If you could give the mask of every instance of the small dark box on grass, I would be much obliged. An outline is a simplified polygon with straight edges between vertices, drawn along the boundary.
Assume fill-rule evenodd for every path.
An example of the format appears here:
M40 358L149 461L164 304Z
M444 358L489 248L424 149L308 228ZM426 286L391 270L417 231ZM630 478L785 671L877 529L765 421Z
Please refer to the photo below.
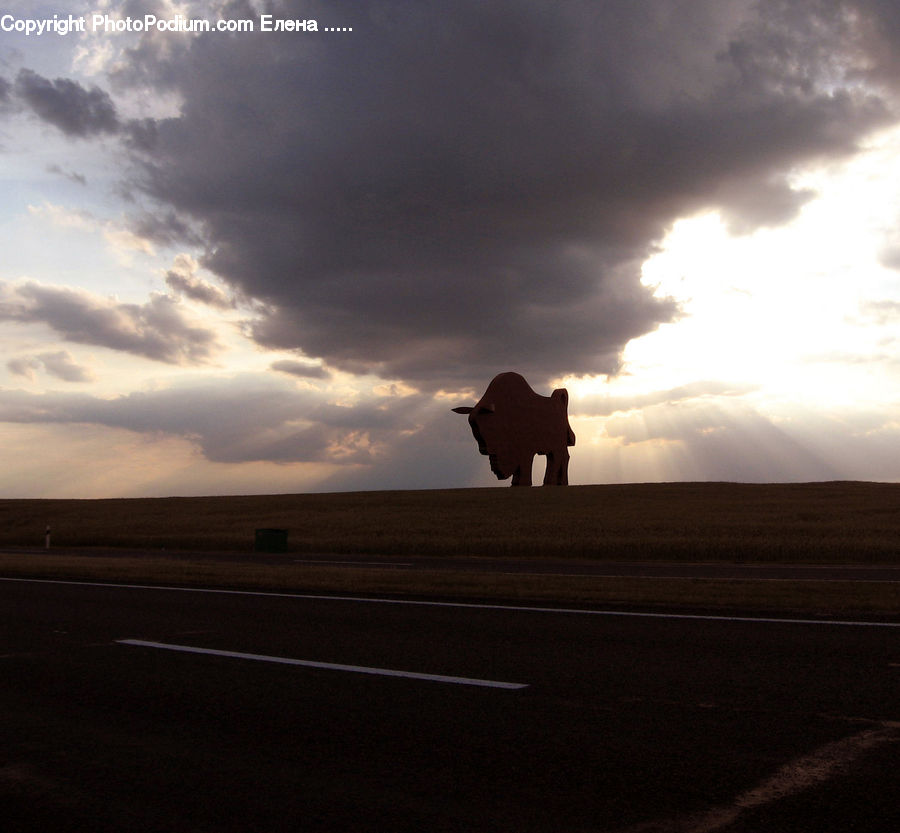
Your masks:
M256 529L254 549L257 552L280 553L287 552L287 544L288 530L284 529L275 529L268 528L264 529Z

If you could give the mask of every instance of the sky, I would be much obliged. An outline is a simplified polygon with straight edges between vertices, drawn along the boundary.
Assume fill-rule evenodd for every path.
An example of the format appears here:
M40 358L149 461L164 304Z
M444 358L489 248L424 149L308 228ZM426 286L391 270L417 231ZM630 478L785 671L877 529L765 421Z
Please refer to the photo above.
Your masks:
M576 443L568 471L572 484L674 481L800 482L843 479L900 482L900 7L892 0L274 0L96 0L66 5L9 0L0 20L0 497L119 497L499 486L455 406L474 404L496 373L517 370L541 395L566 386Z

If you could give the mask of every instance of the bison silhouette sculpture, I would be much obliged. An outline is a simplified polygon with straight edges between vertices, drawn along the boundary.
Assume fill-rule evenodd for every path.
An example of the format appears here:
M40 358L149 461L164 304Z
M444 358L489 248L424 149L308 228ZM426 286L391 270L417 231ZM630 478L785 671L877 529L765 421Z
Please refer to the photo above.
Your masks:
M519 373L505 371L494 378L481 398L473 407L462 406L451 409L457 413L466 414L480 453L489 457L491 470L499 480L512 479L511 486L532 486L532 461L536 454L547 456L543 485L568 485L569 446L575 446L575 436L568 422L568 393L566 389L557 389L548 397L537 394Z

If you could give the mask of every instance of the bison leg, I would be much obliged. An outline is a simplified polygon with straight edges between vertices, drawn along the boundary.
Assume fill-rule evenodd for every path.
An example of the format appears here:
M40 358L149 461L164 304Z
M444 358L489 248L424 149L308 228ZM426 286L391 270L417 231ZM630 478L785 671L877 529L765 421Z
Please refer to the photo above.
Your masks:
M546 456L546 467L543 485L568 485L567 470L570 456L565 446L561 452L548 452Z
M512 486L532 486L532 470L534 454L524 456L516 468L512 478Z

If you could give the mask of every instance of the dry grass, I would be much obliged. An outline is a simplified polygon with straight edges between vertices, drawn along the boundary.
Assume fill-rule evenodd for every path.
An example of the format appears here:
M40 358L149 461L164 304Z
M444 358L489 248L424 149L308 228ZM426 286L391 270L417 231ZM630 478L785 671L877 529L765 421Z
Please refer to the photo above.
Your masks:
M772 582L748 580L656 579L626 577L521 575L438 570L412 572L363 568L334 568L287 563L219 562L169 558L99 557L37 553L33 554L0 554L0 573L5 576L103 581L150 582L163 585L217 587L248 590L400 595L452 599L481 599L515 603L553 603L713 611L738 610L774 614L847 618L853 616L900 616L900 585L870 582Z
M247 557L223 561L200 557L201 552L251 552L256 528L289 529L289 547L293 553L542 557L676 561L747 561L777 563L899 563L900 559L900 484L836 483L761 485L721 483L653 484L569 487L564 489L485 489L230 497L111 500L0 500L0 547L32 547L30 554L0 553L0 573L7 575L317 592L377 593L538 603L552 602L712 610L731 609L824 616L900 616L900 585L870 582L784 582L515 575L470 571L428 570L402 571L321 567ZM46 524L52 527L53 550L41 552ZM114 557L95 555L106 547L119 548ZM177 550L197 551L195 556L167 554ZM128 550L144 552L136 558Z
M832 563L900 562L900 484L836 482L807 484L679 483L520 489L503 488L229 497L103 500L0 500L0 546L41 546L46 524L51 524L53 546L251 551L255 528L287 528L292 552L545 557L646 560L705 560Z

